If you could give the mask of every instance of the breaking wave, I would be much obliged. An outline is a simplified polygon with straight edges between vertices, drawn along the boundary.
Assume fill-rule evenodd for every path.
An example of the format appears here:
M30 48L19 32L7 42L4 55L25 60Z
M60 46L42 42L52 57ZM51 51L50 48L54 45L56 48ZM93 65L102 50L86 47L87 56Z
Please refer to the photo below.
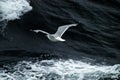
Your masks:
M91 65L90 63L86 63L79 61L71 60L71 59L69 60L46 60L34 62L28 61L24 61L20 62L12 68L8 67L10 68L7 70L1 70L0 73L0 79L3 80L102 80L106 79L109 80L107 79L117 80L119 78L120 72L120 65L107 66L103 65Z
M28 0L0 0L0 21L9 20L13 20L21 18L19 17L21 16L25 13L31 10L32 10L32 8L29 3Z

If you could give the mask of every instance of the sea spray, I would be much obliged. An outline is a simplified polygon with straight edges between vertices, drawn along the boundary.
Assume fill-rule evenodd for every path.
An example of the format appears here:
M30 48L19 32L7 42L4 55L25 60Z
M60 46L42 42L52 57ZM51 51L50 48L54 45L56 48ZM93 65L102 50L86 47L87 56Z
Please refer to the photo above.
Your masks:
M11 20L20 19L20 15L21 16L25 13L31 10L32 10L32 8L27 0L1 0L0 3L0 21L7 20Z
M32 8L30 5L28 0L0 0L0 31L1 33L5 31L4 30L6 26L8 21L11 20L20 19L20 15L21 16L27 12L33 9Z
M7 69L9 70L4 70L4 69L0 71L0 78L3 80L9 79L10 80L104 80L106 78L110 79L115 80L119 79L120 71L119 73L120 69L120 65L107 66L103 65L91 65L90 63L86 63L81 61L78 61L70 59L68 60L46 60L34 62L28 61L24 61L20 62L16 65L14 67Z

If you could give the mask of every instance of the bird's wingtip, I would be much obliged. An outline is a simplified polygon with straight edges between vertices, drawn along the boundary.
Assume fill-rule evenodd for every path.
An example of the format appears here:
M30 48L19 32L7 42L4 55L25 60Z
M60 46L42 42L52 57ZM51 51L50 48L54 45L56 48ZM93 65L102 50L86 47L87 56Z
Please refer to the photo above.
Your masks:
M71 25L73 26L77 26L79 24L75 23L73 24Z
M37 33L40 32L38 30L34 30L30 29L30 31Z

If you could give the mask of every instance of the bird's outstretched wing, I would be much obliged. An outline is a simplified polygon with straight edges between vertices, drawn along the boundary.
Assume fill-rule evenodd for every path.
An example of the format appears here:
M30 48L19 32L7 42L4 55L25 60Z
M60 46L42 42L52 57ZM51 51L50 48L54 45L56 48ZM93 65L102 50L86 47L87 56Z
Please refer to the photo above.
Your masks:
M42 30L32 30L32 31L37 33L40 32L44 33L44 34L48 35L49 33Z
M73 26L77 26L77 24L71 24L67 25L59 26L58 30L57 31L54 35L56 37L62 37L62 36L67 29Z

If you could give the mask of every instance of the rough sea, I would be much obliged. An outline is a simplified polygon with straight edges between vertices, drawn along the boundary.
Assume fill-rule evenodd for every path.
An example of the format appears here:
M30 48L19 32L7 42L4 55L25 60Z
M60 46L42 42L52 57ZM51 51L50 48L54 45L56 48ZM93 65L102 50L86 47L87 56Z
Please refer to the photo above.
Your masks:
M0 0L0 80L120 80L120 0ZM55 33L58 27L63 25L70 24L74 23L79 24L75 27L69 28L62 37L62 38L67 40L64 42L53 42L47 39L45 35L41 33L35 33L30 30L39 29L46 31L50 33Z

